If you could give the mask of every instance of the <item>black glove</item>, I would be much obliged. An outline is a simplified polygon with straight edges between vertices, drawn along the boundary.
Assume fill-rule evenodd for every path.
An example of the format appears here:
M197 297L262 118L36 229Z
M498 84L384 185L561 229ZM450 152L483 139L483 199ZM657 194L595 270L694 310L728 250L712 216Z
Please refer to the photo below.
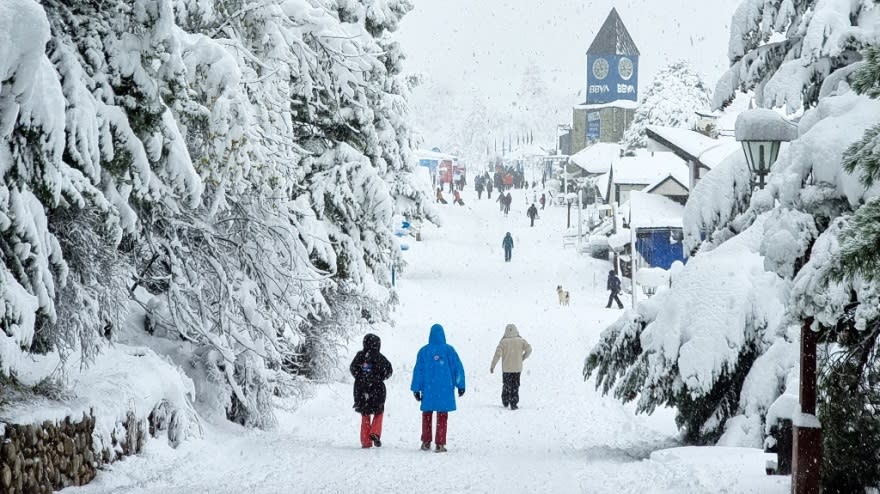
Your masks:
M458 389L458 396L461 397L465 394L465 389Z
M422 397L420 392L417 391L413 393L416 400L417 401L421 401Z

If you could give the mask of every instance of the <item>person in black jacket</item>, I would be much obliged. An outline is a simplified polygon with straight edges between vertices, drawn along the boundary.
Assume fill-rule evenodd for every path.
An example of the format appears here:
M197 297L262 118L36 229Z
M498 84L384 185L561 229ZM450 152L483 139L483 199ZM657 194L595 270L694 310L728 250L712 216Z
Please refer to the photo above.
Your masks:
M534 227L534 222L536 218L538 215L538 211L534 203L528 208L527 213L527 215L530 219L530 227Z
M384 383L392 374L392 366L385 356L380 353L381 339L376 335L371 333L364 336L363 349L357 353L350 366L350 372L355 379L353 392L354 398L353 408L362 415L360 438L362 448L380 447L384 406L386 398L386 388Z
M609 298L607 303L606 308L610 308L612 301L616 301L619 309L623 309L623 305L618 296L621 289L621 283L614 270L610 270L607 281L607 288L610 292Z

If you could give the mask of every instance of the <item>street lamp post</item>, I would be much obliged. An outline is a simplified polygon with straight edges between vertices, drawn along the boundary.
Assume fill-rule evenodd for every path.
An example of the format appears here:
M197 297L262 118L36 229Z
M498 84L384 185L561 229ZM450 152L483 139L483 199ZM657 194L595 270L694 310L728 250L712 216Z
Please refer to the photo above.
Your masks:
M792 417L793 426L792 451L792 494L819 494L821 454L821 425L816 415L817 391L817 334L812 330L813 318L807 318L802 322L800 352L800 386L799 393L800 411ZM776 112L765 109L756 109L744 112L738 116L735 126L736 140L742 142L743 150L751 173L758 177L757 185L762 190L765 184L765 178L778 156L781 143L797 139L797 128Z
M753 109L742 113L738 117L735 124L735 132L736 140L741 142L748 166L752 174L758 176L758 189L763 189L765 182L765 177L769 172L772 165L777 159L781 144L797 138L797 127L776 112L766 109Z

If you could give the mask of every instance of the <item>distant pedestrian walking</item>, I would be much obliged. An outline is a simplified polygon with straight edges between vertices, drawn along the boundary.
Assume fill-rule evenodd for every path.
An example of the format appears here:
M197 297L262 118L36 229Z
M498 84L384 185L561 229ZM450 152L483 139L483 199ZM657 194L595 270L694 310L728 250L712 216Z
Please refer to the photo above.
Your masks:
M494 368L500 359L502 363L503 380L502 397L502 403L506 408L509 404L511 410L518 409L520 380L524 360L530 356L532 348L526 340L520 336L517 327L513 324L506 324L504 335L497 346L490 367L490 373L494 373Z
M510 192L509 191L505 194L505 198L503 204L503 211L505 216L508 216L512 202L512 197Z
M543 193L542 193L539 200L541 207L542 210L545 209L546 197L547 196Z
M510 262L512 255L512 251L514 244L511 234L508 231L503 239L502 246L504 250L505 262Z
M527 215L530 219L530 226L532 227L534 226L534 222L536 218L538 215L538 211L534 203L528 208L527 213Z
M614 270L610 270L607 281L607 288L610 292L609 298L607 303L606 308L611 308L612 301L616 301L619 309L623 309L623 305L618 296L621 290L621 282L619 278L616 274Z
M380 353L381 340L376 334L366 334L363 340L363 349L357 353L350 365L350 371L355 380L353 392L354 396L354 403L353 408L362 415L360 434L361 448L380 447L382 430L384 407L386 396L386 388L384 383L392 374L392 366L385 356Z
M487 194L487 198L491 200L491 196L493 189L493 185L492 181L487 179L485 182Z
M421 449L426 451L431 449L433 413L437 411L437 426L434 441L436 445L435 452L446 452L446 443L448 412L456 410L455 389L457 388L459 398L465 393L465 373L460 359L454 348L447 344L444 329L440 324L435 324L430 328L429 343L419 350L413 373L411 388L416 400L421 402L422 420Z
M477 193L478 197L478 200L480 200L484 189L484 185L482 177L478 175L475 179L475 189Z

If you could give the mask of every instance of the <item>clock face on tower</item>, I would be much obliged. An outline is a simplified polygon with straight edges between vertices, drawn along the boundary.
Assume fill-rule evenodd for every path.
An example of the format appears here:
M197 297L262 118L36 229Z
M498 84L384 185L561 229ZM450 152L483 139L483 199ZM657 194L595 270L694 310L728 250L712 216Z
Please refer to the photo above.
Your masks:
M632 60L628 58L624 57L619 60L618 66L618 70L620 77L624 80L628 80L632 77L634 72L634 68Z
M609 71L609 64L607 60L603 58L598 58L593 62L592 67L592 73L596 79L601 80L605 79L608 75Z

